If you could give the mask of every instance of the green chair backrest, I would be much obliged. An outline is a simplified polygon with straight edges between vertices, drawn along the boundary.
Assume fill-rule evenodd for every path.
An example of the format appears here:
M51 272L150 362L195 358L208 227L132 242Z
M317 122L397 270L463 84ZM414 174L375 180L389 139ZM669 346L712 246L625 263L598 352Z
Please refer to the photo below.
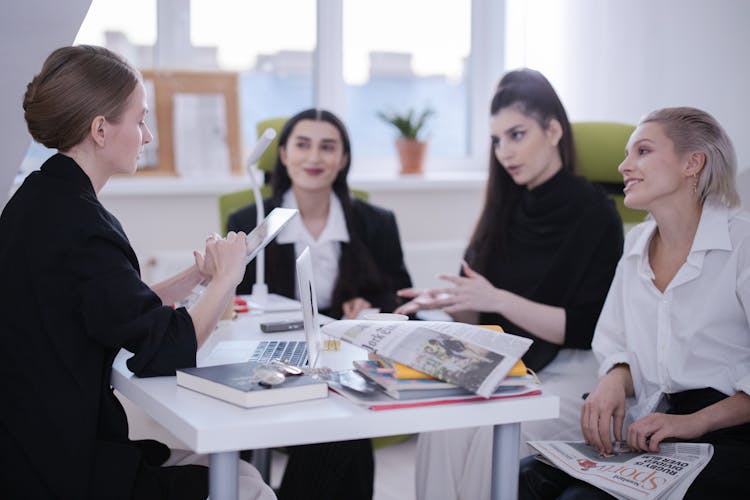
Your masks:
M633 125L611 122L576 122L571 124L573 132L577 158L577 173L594 183L602 186L613 200L624 223L629 224L643 221L647 213L641 210L633 210L624 205L623 183L623 179L617 168L623 159L626 145L630 136L635 129Z
M232 192L220 195L218 199L220 222L222 234L226 234L227 230L228 217L233 212L249 204L254 203L255 198L252 189L248 189L234 192ZM267 184L261 187L261 193L264 198L271 196L271 186Z
M287 117L279 117L261 121L256 124L256 131L259 138L266 129L271 128L275 130L277 134L258 161L257 168L261 171L267 173L271 173L275 167L278 147L278 140L281 130L288 119Z

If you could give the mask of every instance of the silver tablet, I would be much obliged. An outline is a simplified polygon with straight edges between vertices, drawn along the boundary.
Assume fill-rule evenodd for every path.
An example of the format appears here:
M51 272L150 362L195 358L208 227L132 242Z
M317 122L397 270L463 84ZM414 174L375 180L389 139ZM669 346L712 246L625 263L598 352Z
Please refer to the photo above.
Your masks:
M298 209L278 208L274 208L265 218L260 225L256 226L247 236L247 241L249 250L245 262L246 264L253 260L260 251L263 248L274 239L285 225L298 214Z

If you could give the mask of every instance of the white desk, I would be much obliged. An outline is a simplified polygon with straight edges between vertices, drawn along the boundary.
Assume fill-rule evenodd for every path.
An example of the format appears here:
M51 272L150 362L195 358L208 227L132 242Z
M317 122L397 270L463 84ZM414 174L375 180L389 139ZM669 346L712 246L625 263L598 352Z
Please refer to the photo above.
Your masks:
M556 418L559 410L558 397L546 395L497 401L431 407L374 411L359 407L333 392L325 399L250 409L244 409L177 386L174 377L137 378L128 369L125 362L131 354L123 350L118 355L113 366L112 385L193 450L210 456L209 486L211 499L216 500L236 498L239 450L267 448L490 425L494 426L492 499L513 499L517 498L519 456L520 422ZM255 316L244 315L240 320L222 323L198 353L199 366L221 341L259 338L294 338L295 334L288 333L269 335L259 333L259 321L270 319L271 315ZM351 367L350 360L364 358L361 350L344 344L341 353L323 352L323 365L335 356L337 368ZM301 313L274 313L273 319L297 315Z

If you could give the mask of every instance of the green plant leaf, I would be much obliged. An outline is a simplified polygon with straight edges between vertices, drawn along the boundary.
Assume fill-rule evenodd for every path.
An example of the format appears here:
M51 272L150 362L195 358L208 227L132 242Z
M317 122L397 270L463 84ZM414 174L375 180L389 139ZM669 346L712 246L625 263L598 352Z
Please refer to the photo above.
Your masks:
M379 110L376 114L379 118L397 128L401 137L409 139L418 139L420 133L429 118L435 114L434 110L428 107L424 109L421 113L415 114L414 108L411 108L404 114L393 112L386 113Z

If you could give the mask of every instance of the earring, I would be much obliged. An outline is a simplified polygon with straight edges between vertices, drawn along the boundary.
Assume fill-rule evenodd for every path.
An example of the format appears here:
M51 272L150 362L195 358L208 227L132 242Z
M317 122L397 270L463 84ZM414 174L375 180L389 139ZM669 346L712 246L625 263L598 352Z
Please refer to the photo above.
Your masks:
M698 194L698 178L695 172L692 174L693 182L693 190L694 194Z

